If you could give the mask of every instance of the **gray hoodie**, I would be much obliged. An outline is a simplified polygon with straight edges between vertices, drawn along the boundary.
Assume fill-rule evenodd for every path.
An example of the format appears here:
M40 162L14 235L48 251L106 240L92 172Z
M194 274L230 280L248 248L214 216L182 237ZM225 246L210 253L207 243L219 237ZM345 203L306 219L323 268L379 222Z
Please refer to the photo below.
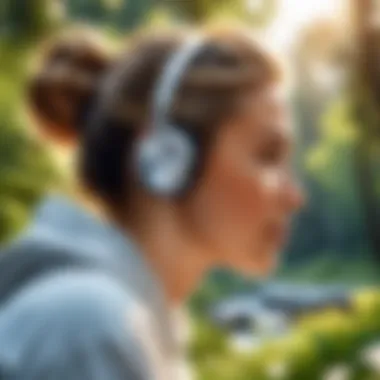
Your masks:
M70 201L59 197L48 199L40 208L34 221L27 231L7 249L0 264L0 379L5 380L56 380L60 379L81 380L167 380L180 378L175 365L180 354L171 330L168 311L160 284L146 264L134 243L114 227L93 218Z

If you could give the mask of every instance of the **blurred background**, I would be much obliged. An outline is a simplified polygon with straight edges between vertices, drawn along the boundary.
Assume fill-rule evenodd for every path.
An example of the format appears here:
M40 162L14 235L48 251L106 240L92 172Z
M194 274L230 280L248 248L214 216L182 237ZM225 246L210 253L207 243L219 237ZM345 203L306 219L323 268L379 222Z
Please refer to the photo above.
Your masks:
M283 262L277 275L263 283L241 278L227 270L218 268L208 276L188 304L193 332L188 354L200 379L210 380L289 379L365 379L380 379L380 292L377 288L380 277L380 1L371 0L0 0L0 242L5 243L23 228L40 198L53 187L71 192L70 170L61 153L44 146L30 131L23 102L24 83L36 57L38 44L53 34L75 25L92 25L113 44L128 43L128 35L137 29L177 24L218 22L227 23L243 23L279 56L287 70L289 98L293 108L297 142L295 165L309 196L308 205L295 220L293 237L286 249Z

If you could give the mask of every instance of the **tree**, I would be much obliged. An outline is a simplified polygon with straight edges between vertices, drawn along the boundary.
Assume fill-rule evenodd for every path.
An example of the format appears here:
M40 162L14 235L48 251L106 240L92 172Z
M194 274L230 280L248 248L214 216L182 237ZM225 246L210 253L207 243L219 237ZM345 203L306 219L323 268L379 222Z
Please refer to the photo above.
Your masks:
M376 180L374 168L379 164L378 149L380 116L379 112L380 100L380 73L378 64L380 35L378 27L371 22L377 10L375 2L371 0L352 0L351 4L354 24L356 49L352 86L353 90L353 113L358 125L358 132L359 136L354 155L356 168L357 182L364 206L368 231L376 259L380 262L380 230L379 201L376 190Z
M56 24L62 15L63 8L61 6L61 0L3 0L0 10L0 16L3 22L2 38L6 37L9 39L16 40L23 43L32 41L35 42L45 35L47 35Z
M340 64L345 46L342 31L328 19L314 22L303 29L299 36L291 58L296 74L294 78L295 88L293 95L293 106L297 130L296 134L297 142L296 159L297 173L308 192L308 202L298 215L295 221L293 239L288 247L286 256L289 266L309 262L317 257L322 258L322 252L341 254L344 249L344 244L339 237L343 232L341 223L337 223L337 204L341 204L341 196L340 191L344 191L342 185L347 186L347 166L341 165L337 168L336 163L340 163L344 157L341 150L336 149L341 142L332 132L342 123L344 129L347 124L347 119L342 113L340 106L335 106L336 98L341 96L336 84L341 77ZM331 176L331 169L340 173Z

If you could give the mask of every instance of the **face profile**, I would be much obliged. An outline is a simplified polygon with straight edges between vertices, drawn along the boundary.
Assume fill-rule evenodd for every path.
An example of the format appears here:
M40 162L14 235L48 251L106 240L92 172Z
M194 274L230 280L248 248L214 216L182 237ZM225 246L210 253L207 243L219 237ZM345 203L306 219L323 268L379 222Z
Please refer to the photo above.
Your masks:
M80 61L77 72L85 70L84 62L90 63L92 79L99 74L108 93L91 97L93 104L82 134L82 153L79 163L82 182L99 198L109 214L131 230L144 232L143 241L148 240L145 235L149 231L164 229L170 225L172 230L165 235L173 234L190 250L200 252L197 266L225 265L246 273L264 276L275 268L278 254L286 241L291 216L302 205L302 195L291 170L293 135L286 102L281 92L282 88L280 69L271 56L247 34L239 30L217 29L200 38L172 34L137 38L126 57L133 56L130 62L122 56L114 62L90 46L86 55L81 43L54 49L74 53L77 46L81 59L67 59L67 74L72 73ZM50 92L54 84L47 85L48 74L40 74L32 88L34 95L34 109L41 113L61 130L69 116L62 110L76 110L83 103L66 105L76 99L82 99L92 91L94 86L82 88L84 82L78 82L76 93L74 77L69 76L64 88L57 86L52 94L43 96L43 91ZM50 71L56 62L55 58L46 66ZM52 107L51 101L62 102L61 106ZM76 97L68 97L67 86ZM95 118L96 128L91 125ZM70 120L76 119L70 113Z
M302 194L292 174L291 165L293 137L285 101L276 94L275 88L268 88L243 100L244 106L237 117L222 127L213 147L201 185L196 188L195 193L189 201L189 208L197 225L199 233L214 249L216 262L236 269L246 274L265 275L275 267L278 253L286 242L291 216L302 204Z

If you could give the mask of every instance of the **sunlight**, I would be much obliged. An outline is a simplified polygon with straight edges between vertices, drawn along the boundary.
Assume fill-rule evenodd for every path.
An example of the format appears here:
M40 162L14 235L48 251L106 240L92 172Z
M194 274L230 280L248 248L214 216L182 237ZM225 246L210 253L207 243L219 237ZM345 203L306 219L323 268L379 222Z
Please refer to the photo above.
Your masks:
M342 0L310 0L306 1L298 0L279 0L279 8L275 20L265 32L265 38L271 42L273 49L281 52L285 52L289 49L298 33L305 25L310 24L313 19L329 17L330 18L335 16L342 10Z

